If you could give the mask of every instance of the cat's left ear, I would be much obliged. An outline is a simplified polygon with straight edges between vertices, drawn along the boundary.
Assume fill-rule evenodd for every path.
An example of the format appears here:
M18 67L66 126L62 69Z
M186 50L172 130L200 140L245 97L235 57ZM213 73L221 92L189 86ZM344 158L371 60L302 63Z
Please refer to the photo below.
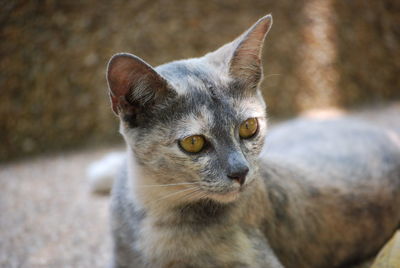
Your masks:
M250 83L253 85L257 85L261 81L263 72L262 67L261 57L264 40L272 25L272 16L269 14L260 19L246 31L232 42L225 45L214 52L207 55L208 61L216 65L220 68L226 69L231 77L246 83Z

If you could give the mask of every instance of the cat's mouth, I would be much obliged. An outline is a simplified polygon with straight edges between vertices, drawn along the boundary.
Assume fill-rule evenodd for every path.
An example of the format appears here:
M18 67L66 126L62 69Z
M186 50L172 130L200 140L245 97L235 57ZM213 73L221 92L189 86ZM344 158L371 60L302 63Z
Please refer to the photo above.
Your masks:
M222 203L228 203L236 201L246 190L249 186L253 184L254 179L250 176L249 176L244 184L240 184L240 183L235 181L228 184L217 183L213 184L203 183L200 184L201 192L203 193L202 198L206 199L210 199Z

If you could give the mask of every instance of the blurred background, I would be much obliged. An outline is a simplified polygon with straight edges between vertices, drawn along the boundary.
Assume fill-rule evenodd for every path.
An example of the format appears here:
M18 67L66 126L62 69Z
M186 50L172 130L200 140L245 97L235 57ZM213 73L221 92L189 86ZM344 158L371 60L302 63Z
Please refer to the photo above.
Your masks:
M154 0L117 1L101 0L94 1L17 0L0 2L0 162L40 153L114 143L122 140L117 133L117 121L109 106L105 76L106 63L113 54L119 52L132 52L155 66L176 59L200 56L232 40L260 17L268 13L273 13L274 24L265 44L264 53L264 66L265 78L262 87L269 109L270 116L274 118L285 118L312 109L330 107L347 108L383 105L400 99L400 0L366 1L303 0L293 1L251 0L202 1Z
M369 120L384 126L400 126L400 1L332 0L219 0L209 1L149 0L113 1L107 0L67 1L45 0L0 1L0 267L56 267L106 267L111 254L108 218L108 198L89 194L85 171L88 165L108 152L122 148L122 140L117 131L117 119L110 109L105 78L107 60L116 52L132 52L154 66L173 60L200 56L232 40L265 14L273 13L274 24L266 41L263 56L265 77L262 87L272 121L289 118L301 114L319 114L314 111L331 111Z

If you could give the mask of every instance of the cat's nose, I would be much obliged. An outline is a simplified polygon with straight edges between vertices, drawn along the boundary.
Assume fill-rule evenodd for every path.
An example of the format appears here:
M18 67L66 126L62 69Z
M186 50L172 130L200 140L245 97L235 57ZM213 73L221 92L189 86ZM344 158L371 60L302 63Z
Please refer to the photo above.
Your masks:
M248 163L247 161L241 152L235 151L230 153L227 156L227 177L232 180L236 181L241 185L245 184L246 175L248 174L249 170Z
M235 171L230 173L226 176L232 180L233 180L237 181L240 185L243 185L245 181L247 175L249 171L249 168L246 166L244 166L239 169Z

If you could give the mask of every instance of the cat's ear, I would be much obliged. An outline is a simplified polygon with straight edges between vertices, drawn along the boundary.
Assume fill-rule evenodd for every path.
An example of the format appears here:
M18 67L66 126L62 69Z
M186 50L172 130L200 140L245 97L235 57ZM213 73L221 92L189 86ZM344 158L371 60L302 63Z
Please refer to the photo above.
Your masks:
M261 81L262 75L262 67L261 56L264 40L272 25L272 16L269 14L260 19L246 31L232 42L227 44L206 56L211 63L215 64L221 68L227 69L229 75L235 79L250 83L257 84Z
M137 113L144 107L156 104L160 102L171 93L168 87L166 80L159 75L151 66L139 58L131 54L125 53L121 53L113 56L108 64L107 73L107 79L110 91L109 93L113 110L117 115L123 113L128 115Z

